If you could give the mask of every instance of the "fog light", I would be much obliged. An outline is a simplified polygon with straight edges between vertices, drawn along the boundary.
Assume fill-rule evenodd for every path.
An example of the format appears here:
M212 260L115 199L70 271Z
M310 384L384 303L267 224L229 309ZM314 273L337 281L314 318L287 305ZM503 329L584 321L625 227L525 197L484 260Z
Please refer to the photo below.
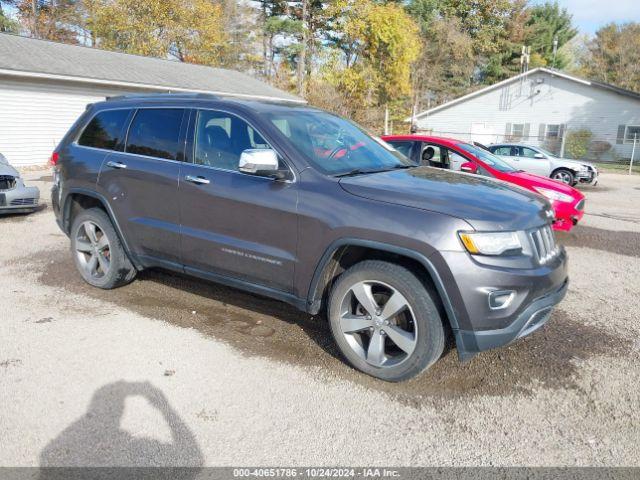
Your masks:
M505 309L510 305L514 297L516 292L511 290L505 290L501 291L493 291L488 294L489 307L493 310Z

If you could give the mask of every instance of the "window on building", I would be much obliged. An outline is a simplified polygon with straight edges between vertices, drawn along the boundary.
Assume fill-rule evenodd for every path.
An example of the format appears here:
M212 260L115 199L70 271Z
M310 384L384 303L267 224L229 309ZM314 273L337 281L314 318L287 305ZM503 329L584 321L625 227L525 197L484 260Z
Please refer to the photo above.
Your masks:
M126 152L172 160L177 160L180 155L179 138L184 110L180 109L140 109L136 114L131 124L127 141Z
M524 136L525 124L512 124L511 136L515 139L520 139Z
M546 127L546 132L545 137L548 139L557 139L560 135L560 125L558 124L548 124Z
M96 148L111 150L115 149L123 132L125 123L130 113L130 110L110 110L97 113L86 127L78 140L79 145Z
M627 125L625 131L625 143L633 143L635 137L640 143L640 126L633 126Z

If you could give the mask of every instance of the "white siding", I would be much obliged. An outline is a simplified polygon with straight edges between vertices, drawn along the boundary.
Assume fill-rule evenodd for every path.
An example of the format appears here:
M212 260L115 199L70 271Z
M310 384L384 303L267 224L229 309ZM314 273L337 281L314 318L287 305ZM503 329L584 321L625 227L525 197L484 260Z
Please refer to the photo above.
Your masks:
M44 165L48 160L52 151L78 117L85 109L88 103L104 100L106 96L120 95L126 93L123 89L83 86L59 82L10 79L0 78L0 150L13 166Z
M630 158L631 144L618 145L616 141L619 125L640 125L640 100L542 72L538 72L521 81L515 81L462 102L442 109L427 116L418 118L418 129L456 138L480 141L487 144L502 141L508 124L529 124L529 138L522 141L536 144L541 124L566 124L568 129L588 128L593 134L593 140L605 140L612 144L618 157Z

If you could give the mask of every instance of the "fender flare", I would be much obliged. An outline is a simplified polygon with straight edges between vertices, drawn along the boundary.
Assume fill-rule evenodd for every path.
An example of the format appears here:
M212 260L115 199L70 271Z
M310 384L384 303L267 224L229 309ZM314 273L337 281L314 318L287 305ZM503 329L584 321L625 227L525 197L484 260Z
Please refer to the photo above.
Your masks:
M320 282L324 275L331 259L340 248L347 246L359 246L379 250L404 256L417 261L424 267L431 278L441 299L451 326L454 331L458 330L458 321L449 295L445 287L442 279L434 264L428 257L421 253L413 250L386 243L356 238L340 238L331 243L325 251L317 265L309 287L307 298L307 309L309 313L316 314L320 309L322 298L321 300Z
M110 219L114 228L127 255L137 269L140 270L141 266L132 253L111 206L106 198L101 194L93 190L75 187L69 190L64 196L61 207L62 217L62 223L66 232L70 233L71 226L70 222L71 202L69 201L74 194L78 194L93 198L101 203Z

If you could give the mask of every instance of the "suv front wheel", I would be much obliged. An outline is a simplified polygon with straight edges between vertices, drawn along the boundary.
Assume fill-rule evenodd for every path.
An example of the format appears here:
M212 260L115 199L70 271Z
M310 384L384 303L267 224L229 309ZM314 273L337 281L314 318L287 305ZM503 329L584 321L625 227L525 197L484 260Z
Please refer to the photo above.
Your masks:
M357 264L347 270L339 277L330 294L328 314L331 331L342 354L352 366L374 377L393 382L405 380L418 374L435 362L442 355L445 339L442 319L431 292L411 271L399 265L382 261L368 260Z
M90 208L79 213L74 219L70 233L72 253L76 267L84 280L93 286L105 289L111 289L130 283L137 273L127 256L116 232L106 212L99 208Z

